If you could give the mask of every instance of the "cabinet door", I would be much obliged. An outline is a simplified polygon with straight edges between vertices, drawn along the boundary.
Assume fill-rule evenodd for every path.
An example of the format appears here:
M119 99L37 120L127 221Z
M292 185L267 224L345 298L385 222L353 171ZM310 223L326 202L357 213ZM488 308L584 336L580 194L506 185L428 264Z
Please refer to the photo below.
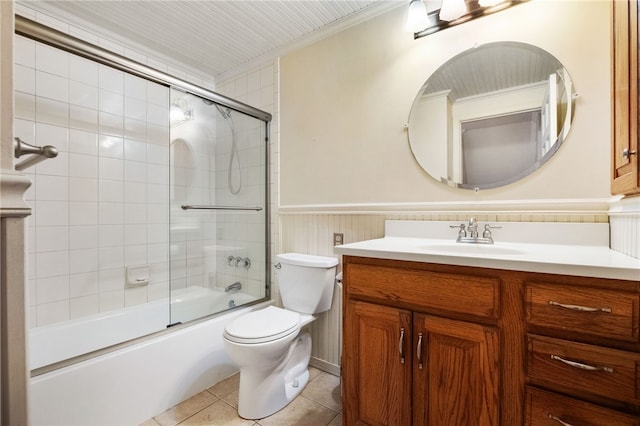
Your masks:
M613 194L630 194L640 192L640 183L638 153L638 44L638 0L614 0L613 5L613 112L612 122L613 130L612 175L611 189Z
M345 306L343 328L344 338L342 368L344 392L344 407L345 425L409 425L411 420L411 312L363 302L346 301Z
M474 425L485 426L500 425L498 351L498 333L495 328L476 324L423 315L414 314L414 324L413 337L416 353L413 364L414 368L413 401L413 425L446 426Z

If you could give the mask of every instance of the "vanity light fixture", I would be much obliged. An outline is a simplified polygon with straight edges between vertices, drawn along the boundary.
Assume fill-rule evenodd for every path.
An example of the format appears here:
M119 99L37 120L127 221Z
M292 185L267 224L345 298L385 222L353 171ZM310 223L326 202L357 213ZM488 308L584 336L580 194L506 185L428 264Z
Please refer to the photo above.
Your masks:
M427 12L427 26L420 30L414 32L414 39L420 38L444 29L467 22L474 19L501 11L515 5L529 1L527 0L441 0L440 8L436 10ZM423 0L412 0L410 4L409 13L409 17L407 21L407 31L410 31L409 23L411 20L412 8L419 8L421 5L413 6L416 3L421 3L424 8Z
M169 112L170 125L173 126L177 125L189 120L193 119L193 113L184 99L180 98L173 101L170 106L170 114Z
M467 6L465 0L443 0L439 13L439 19L443 21L451 22L459 18L467 13Z
M416 33L428 27L429 21L429 17L425 6L422 0L410 0L409 10L408 13L405 28L407 32Z

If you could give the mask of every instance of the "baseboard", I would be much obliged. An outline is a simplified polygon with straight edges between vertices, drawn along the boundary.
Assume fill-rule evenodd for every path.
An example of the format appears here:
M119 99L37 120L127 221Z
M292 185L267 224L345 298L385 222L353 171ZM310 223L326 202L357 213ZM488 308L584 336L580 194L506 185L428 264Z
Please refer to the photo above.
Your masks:
M313 357L311 357L309 364L311 366L318 369L336 376L340 377L341 372L341 368L339 365L333 364L323 360Z

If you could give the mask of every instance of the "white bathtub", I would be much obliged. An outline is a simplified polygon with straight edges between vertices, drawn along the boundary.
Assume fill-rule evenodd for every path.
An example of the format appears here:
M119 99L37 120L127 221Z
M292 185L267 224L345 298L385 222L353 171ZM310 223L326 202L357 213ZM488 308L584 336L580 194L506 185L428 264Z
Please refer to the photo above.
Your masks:
M229 309L230 303L237 306L256 300L255 297L242 293L226 293L221 290L194 286L172 291L171 308L167 298L143 304L43 326L31 329L29 335L30 368L35 369L143 336L165 329L170 324L188 321L206 316L213 312L221 312Z
M236 309L196 324L168 333L62 368L31 378L29 390L29 415L31 425L83 425L136 425L233 374L237 370L224 351L222 333L226 324L240 314L266 306L269 302ZM46 334L41 330L30 336L32 358L44 365L54 362L51 355L43 355L39 352L54 352L59 359L67 359L72 351L84 353L114 342L131 332L140 333L140 329L131 325L140 321L140 316L148 316L164 329L168 316L168 305L165 299L163 311L157 307L162 301L120 310L109 315L97 315L89 321L72 321L50 326L52 333ZM203 302L201 289L191 289L183 294L174 296L177 310L187 310L190 303L196 307ZM227 294L221 291L208 294L211 298L228 298L224 303L247 295L241 293ZM125 325L118 333L113 333L114 323ZM52 342L65 342L51 346ZM99 344L100 337L106 339ZM94 324L93 329L86 324ZM72 336L80 332L85 334Z

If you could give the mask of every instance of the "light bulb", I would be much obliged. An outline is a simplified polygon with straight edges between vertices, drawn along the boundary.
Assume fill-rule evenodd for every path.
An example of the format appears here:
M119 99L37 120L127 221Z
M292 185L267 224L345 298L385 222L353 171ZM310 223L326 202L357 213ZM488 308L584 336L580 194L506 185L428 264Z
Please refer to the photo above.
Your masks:
M424 29L428 26L428 16L425 5L422 0L411 0L409 7L405 29L408 32L416 33Z
M443 0L441 8L439 14L439 19L445 21L452 21L464 15L467 11L466 5L464 0Z

